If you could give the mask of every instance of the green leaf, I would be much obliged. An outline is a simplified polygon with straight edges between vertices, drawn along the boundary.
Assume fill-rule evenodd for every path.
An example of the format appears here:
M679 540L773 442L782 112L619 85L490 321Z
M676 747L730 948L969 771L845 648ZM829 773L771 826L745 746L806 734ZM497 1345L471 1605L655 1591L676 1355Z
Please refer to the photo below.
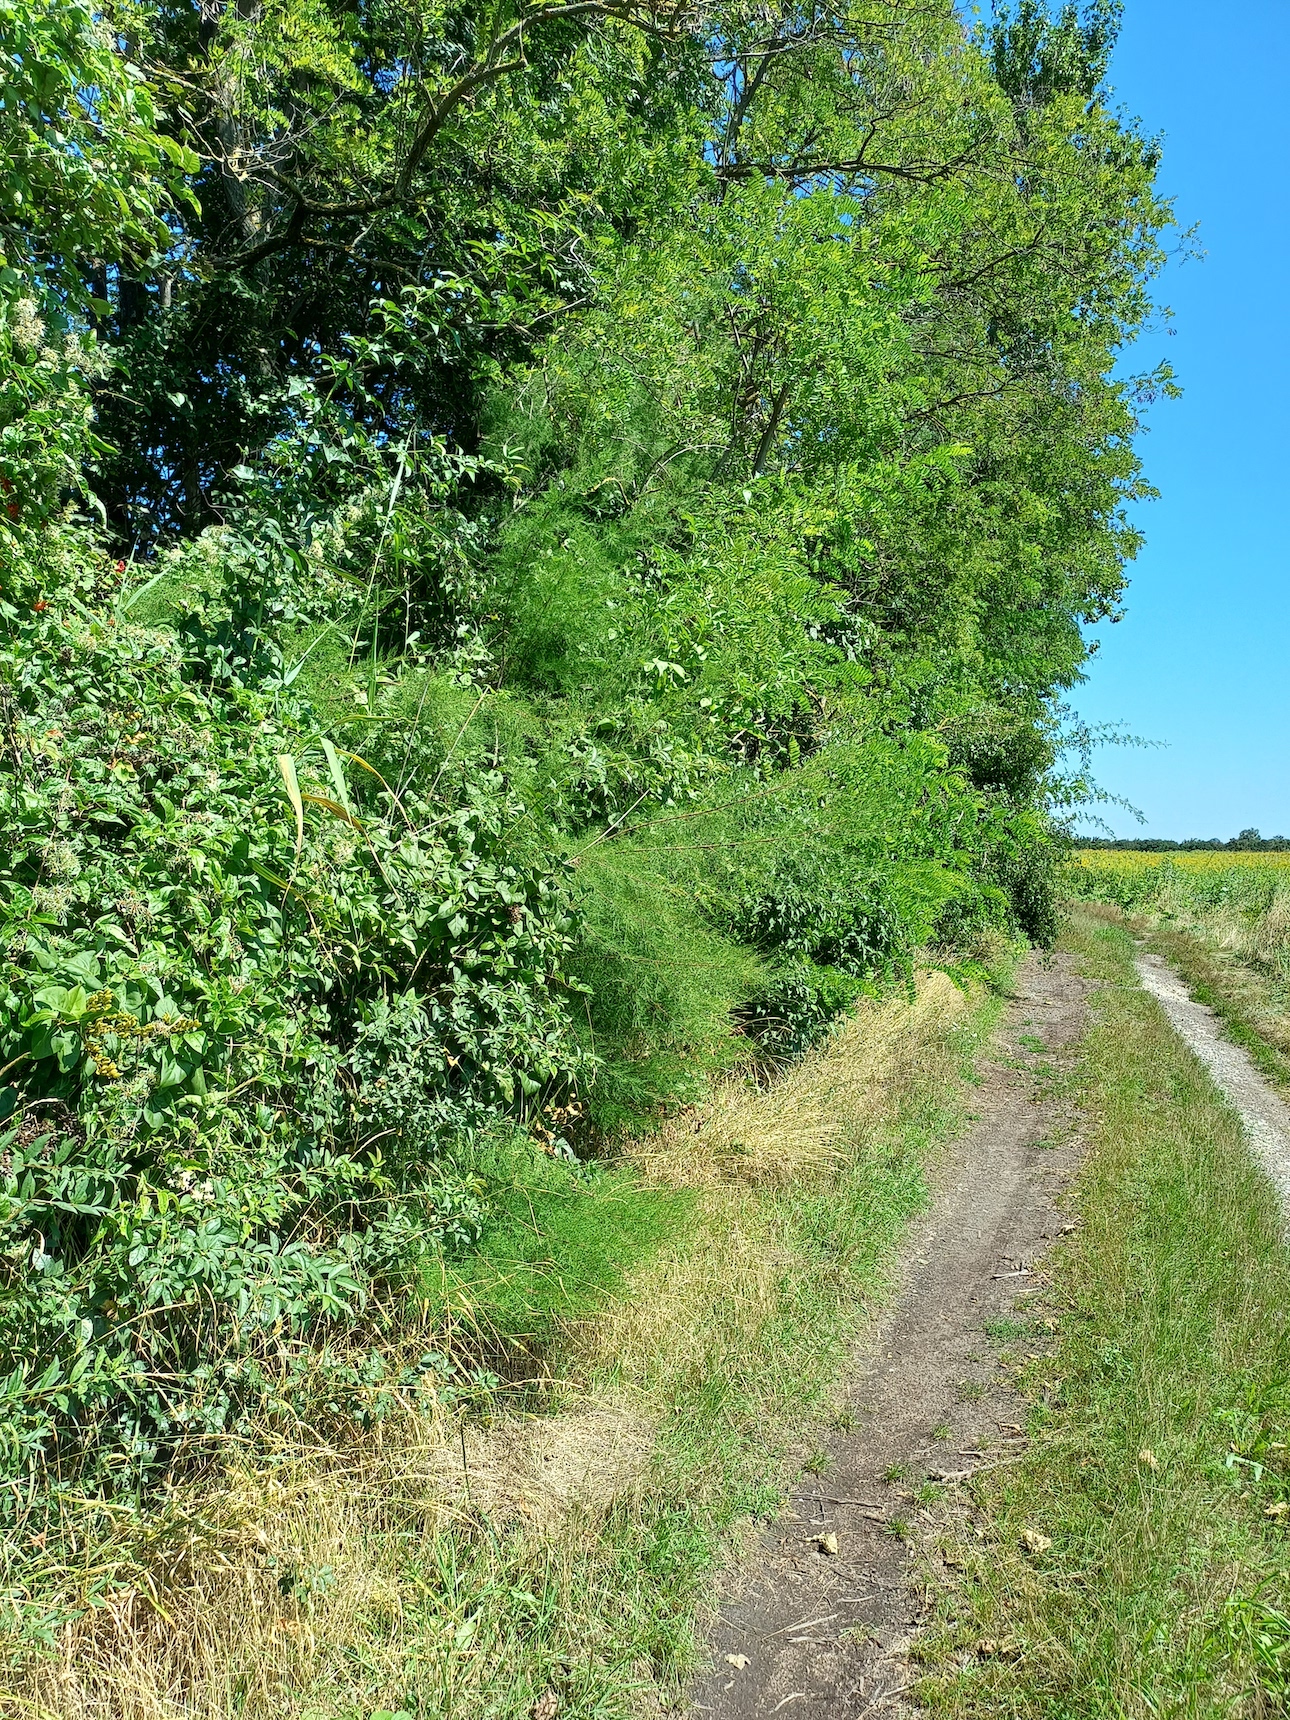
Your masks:
M336 788L338 800L348 816L353 820L354 814L348 795L344 772L336 748L328 738L322 736L321 745L326 759L333 784Z
M298 858L302 848L304 836L304 815L303 802L298 782L294 761L291 755L282 754L277 756L277 761L295 817L296 832L295 851Z

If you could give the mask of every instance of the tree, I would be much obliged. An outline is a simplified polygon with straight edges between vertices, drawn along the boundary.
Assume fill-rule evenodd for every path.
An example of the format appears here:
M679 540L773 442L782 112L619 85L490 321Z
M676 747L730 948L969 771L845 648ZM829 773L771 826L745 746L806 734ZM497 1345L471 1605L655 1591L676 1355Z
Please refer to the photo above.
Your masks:
M22 4L16 73L33 106L0 108L28 187L5 205L12 273L0 353L0 824L14 835L0 858L0 1377L12 1426L8 1499L38 1486L128 1491L266 1414L363 1417L415 1390L404 1323L449 1254L470 1250L498 1201L538 1186L581 1198L562 1161L701 1091L707 1073L798 1054L861 992L940 943L968 953L1001 928L1051 936L1058 799L1059 696L1082 672L1082 622L1117 612L1135 539L1122 505L1143 488L1132 444L1139 394L1169 379L1120 380L1120 353L1147 315L1162 225L1154 146L1108 112L1097 91L1112 15L1020 7L992 32L967 32L951 0L852 0L833 10L729 0L694 15L626 1L347 9L326 0L121 0L111 24Z

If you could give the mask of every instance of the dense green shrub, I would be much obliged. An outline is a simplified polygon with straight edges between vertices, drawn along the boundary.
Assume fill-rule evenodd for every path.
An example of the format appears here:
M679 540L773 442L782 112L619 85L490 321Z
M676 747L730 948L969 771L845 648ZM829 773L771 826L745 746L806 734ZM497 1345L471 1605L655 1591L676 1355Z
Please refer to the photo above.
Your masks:
M745 1030L766 1056L776 1059L797 1057L826 1036L842 1013L864 992L864 983L853 974L817 964L806 958L776 964L760 989L750 998L741 1015Z
M220 1429L267 1385L261 1340L308 1331L319 1319L353 1324L376 1289L414 1282L425 1252L476 1238L480 1205L451 1161L454 1146L568 1088L585 1064L559 996L573 918L567 867L558 854L512 838L525 810L486 763L457 763L433 803L414 786L400 794L317 740L307 705L246 684L211 686L207 673L217 618L186 631L133 623L115 571L69 544L59 592L34 609L23 586L5 593L10 636L0 660L10 768L0 773L0 818L9 838L0 873L0 1060L11 1123L3 1158L5 1293L1 1369L34 1445L60 1420L91 1424L147 1467L181 1434ZM213 1376L197 1384L212 1350L211 1309L225 1307L236 1335Z
M803 1051L859 993L902 974L926 944L971 946L995 928L1045 941L1053 923L1054 701L1081 673L1084 623L1115 613L1135 540L1121 509L1137 493L1135 382L1118 380L1159 254L1154 149L1101 103L1105 37L1027 6L1025 32L973 36L951 6L849 6L825 20L732 5L695 20L634 6L525 14L272 8L56 10L19 0L0 11L0 46L24 98L0 107L13 173L0 195L0 1276L1 1498L37 1500L61 1489L123 1494L275 1414L360 1419L447 1378L417 1334L455 1282L512 1338L594 1295L671 1215L592 1156L723 1069Z

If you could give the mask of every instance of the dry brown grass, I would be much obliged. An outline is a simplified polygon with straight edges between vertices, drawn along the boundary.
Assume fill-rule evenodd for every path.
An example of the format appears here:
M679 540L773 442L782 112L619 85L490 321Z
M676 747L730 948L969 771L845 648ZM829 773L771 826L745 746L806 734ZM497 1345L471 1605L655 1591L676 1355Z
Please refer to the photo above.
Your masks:
M283 1691L306 1689L337 1647L380 1620L392 1642L398 1635L401 1595L388 1537L373 1531L397 1523L402 1533L435 1534L458 1508L451 1482L451 1428L445 1419L428 1413L382 1428L345 1451L280 1452L275 1463L231 1464L219 1481L172 1495L143 1530L125 1522L86 1548L83 1567L65 1569L61 1586L68 1601L92 1594L105 1574L104 1604L64 1624L57 1659L20 1662L7 1678L7 1712L39 1715L46 1720L175 1720L243 1714L257 1717L284 1714Z
M633 1275L624 1295L582 1334L578 1363L590 1376L607 1378L638 1401L683 1401L698 1394L706 1377L736 1369L740 1358L757 1358L799 1263L785 1240L780 1202L793 1188L826 1182L844 1161L862 1151L918 1090L952 1090L958 1073L952 1031L971 1013L974 1000L939 971L918 974L912 999L900 995L863 1003L826 1042L765 1091L734 1082L718 1091L708 1106L674 1119L634 1149L644 1175L699 1192L694 1223Z
M720 1185L754 1187L789 1183L803 1176L816 1175L846 1154L858 1131L889 1111L907 1088L911 1072L946 1031L969 1007L968 998L943 972L931 971L918 975L912 1000L900 995L862 1003L820 1048L804 1057L769 1087L760 1089L736 1080L719 1088L709 1103L671 1119L658 1133L637 1144L630 1155L646 1177L672 1186L709 1189Z
M583 1402L550 1417L501 1416L483 1424L463 1424L433 1411L399 1416L343 1449L278 1451L275 1462L231 1465L218 1482L174 1494L143 1530L127 1524L88 1547L80 1568L64 1567L60 1587L71 1602L102 1586L103 1604L63 1625L57 1657L26 1658L0 1679L0 1712L58 1720L264 1720L336 1712L359 1695L349 1650L362 1643L367 1686L395 1688L410 1644L404 1618L408 1570L434 1561L433 1549L447 1532L487 1529L522 1542L558 1545L572 1528L583 1537L648 1467L652 1439L648 1425L619 1405ZM448 1654L457 1687L471 1676L470 1658Z
M954 1081L953 1031L973 1005L943 974L920 974L913 994L864 1004L822 1047L765 1090L731 1083L701 1111L675 1118L632 1154L647 1178L695 1191L695 1214L683 1237L643 1264L605 1314L569 1335L558 1414L463 1423L443 1408L402 1413L341 1449L266 1450L233 1461L218 1480L175 1492L145 1524L97 1525L77 1564L45 1572L45 1584L76 1610L97 1590L102 1599L63 1624L54 1657L30 1653L11 1635L0 1681L0 1714L53 1720L303 1720L399 1708L409 1662L436 1692L431 1713L466 1717L483 1711L483 1691L523 1677L525 1646L510 1614L426 1584L455 1544L496 1567L498 1594L512 1593L538 1565L576 1587L598 1526L614 1501L648 1489L656 1425L667 1416L704 1414L702 1392L713 1377L752 1382L744 1400L758 1410L766 1336L800 1267L778 1221L800 1190L829 1185L843 1163L864 1152L913 1091ZM766 1387L765 1414L782 1416L785 1405ZM492 1629L487 1655L477 1633Z

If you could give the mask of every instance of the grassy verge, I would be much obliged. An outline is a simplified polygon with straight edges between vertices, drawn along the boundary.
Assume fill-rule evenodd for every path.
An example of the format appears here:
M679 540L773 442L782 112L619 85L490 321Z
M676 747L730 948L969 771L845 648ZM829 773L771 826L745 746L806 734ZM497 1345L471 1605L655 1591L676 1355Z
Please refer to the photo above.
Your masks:
M598 1195L649 1217L648 1231L617 1288L591 1242L599 1308L559 1319L559 1297L534 1294L535 1274L580 1307L577 1208L553 1229L536 1208L501 1251L514 1265L514 1293L468 1284L476 1326L497 1302L499 1332L539 1303L547 1342L531 1378L481 1398L477 1388L357 1435L349 1445L234 1451L219 1481L176 1495L160 1513L90 1538L60 1574L66 1619L43 1645L10 1633L0 1709L55 1720L369 1720L378 1715L509 1720L558 1710L563 1720L607 1720L671 1704L696 1661L703 1610L747 1526L774 1510L810 1430L825 1419L851 1344L882 1298L902 1228L926 1200L926 1170L937 1146L960 1122L971 1092L971 1059L998 1015L999 998L929 974L911 995L863 1004L826 1045L766 1092L730 1083L704 1111L683 1114L638 1149Z
M940 1622L925 1641L925 1701L940 1716L1089 1717L1205 1716L1284 1713L1290 1692L1290 1468L1285 1461L1290 1419L1290 1264L1272 1191L1245 1148L1239 1123L1149 996L1134 985L1131 936L1096 910L1077 910L1067 936L1099 988L1082 1066L1089 1152L1071 1199L1080 1226L1060 1254L1052 1290L1031 1305L1029 1338L1010 1352L1031 1401L1032 1444L1022 1461L976 1481L969 1511L947 1529L935 1578Z
M1171 858L1163 865L1144 855L1100 851L1067 868L1067 882L1086 910L1124 924L1180 971L1194 995L1222 1017L1229 1036L1249 1051L1265 1076L1284 1088L1290 1086L1290 871L1283 855L1194 855Z

